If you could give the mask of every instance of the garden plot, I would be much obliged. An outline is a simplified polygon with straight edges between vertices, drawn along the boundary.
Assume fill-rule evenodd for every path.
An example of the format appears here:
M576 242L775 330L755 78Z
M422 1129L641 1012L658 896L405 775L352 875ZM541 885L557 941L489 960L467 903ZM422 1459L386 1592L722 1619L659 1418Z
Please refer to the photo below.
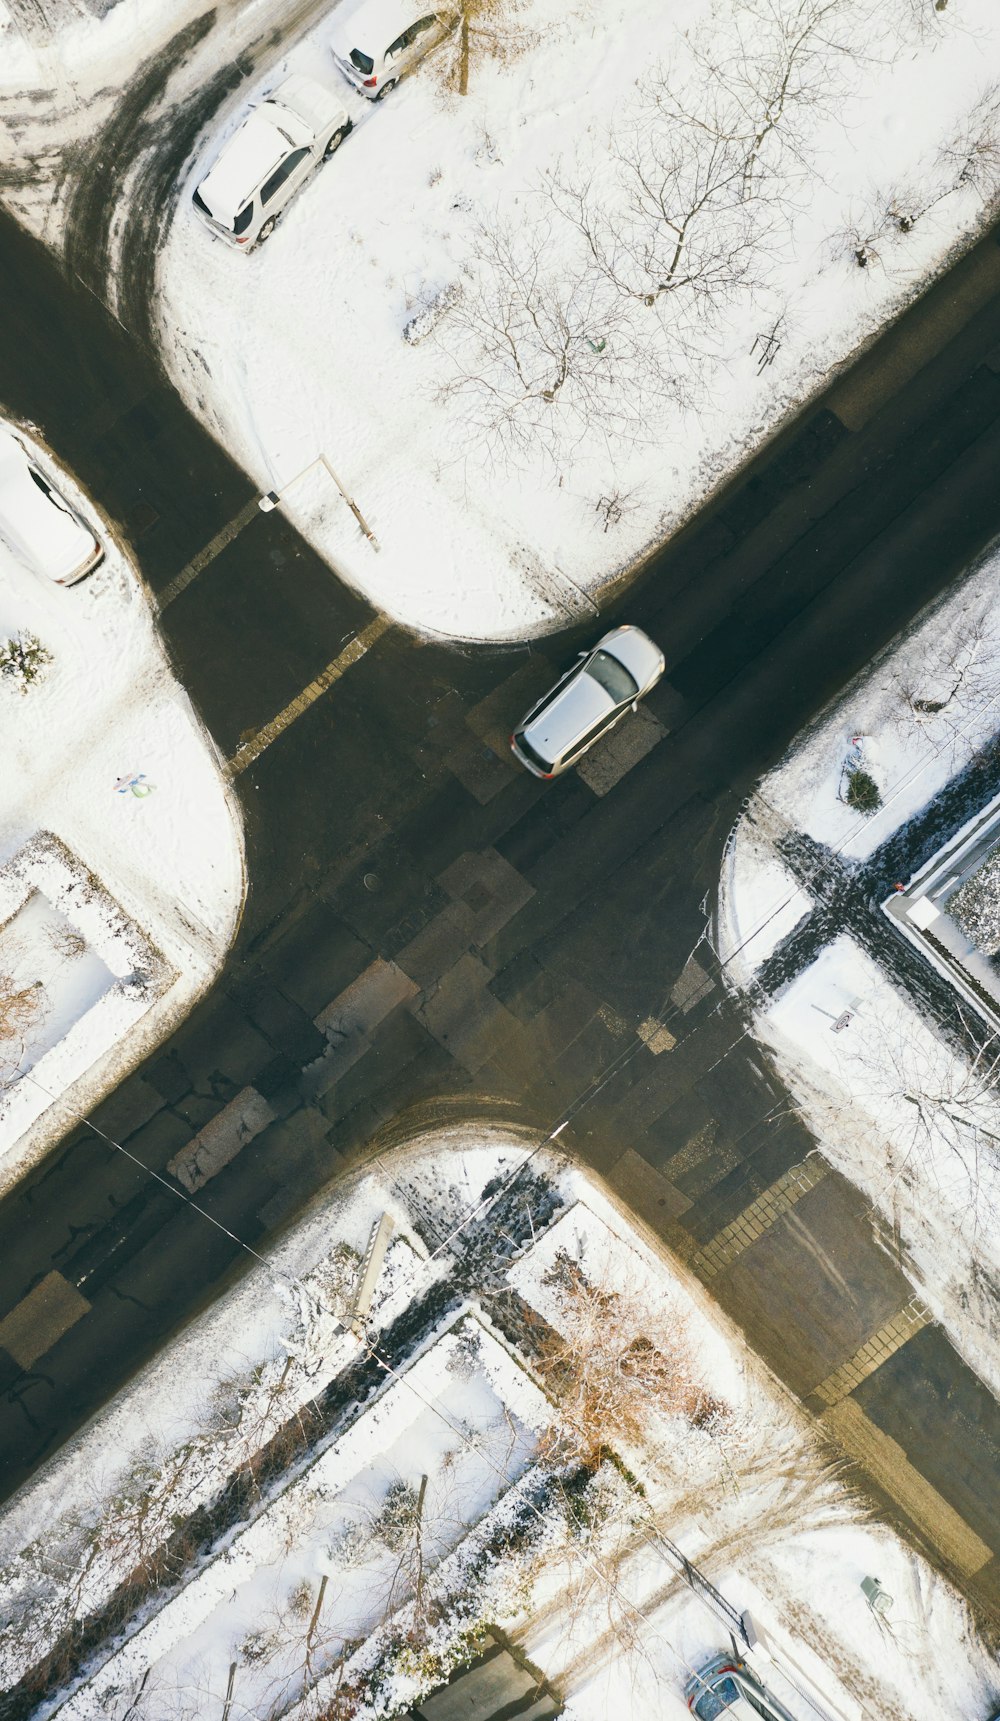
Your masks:
M887 1531L866 1525L802 1418L702 1295L642 1242L586 1176L496 1130L425 1138L391 1154L315 1208L265 1263L204 1316L0 1515L7 1690L34 1664L33 1693L79 1721L199 1721L207 1713L253 1713L263 1721L392 1721L477 1652L488 1624L507 1630L569 1697L569 1716L681 1714L689 1670L728 1645L724 1625L680 1583L657 1534L680 1543L737 1609L750 1606L766 1648L753 1656L759 1674L804 1719L816 1694L846 1720L929 1721L943 1713L987 1712L991 1663L949 1587ZM370 1223L388 1211L396 1226L364 1346L343 1326ZM603 1424L599 1450L581 1406L581 1382L631 1376L632 1414ZM269 1468L276 1422L261 1418L259 1400L286 1390L295 1425L308 1436ZM906 1630L877 1627L859 1588L873 1566L888 1580ZM103 1565L103 1587L128 1574L127 1600L95 1626L93 1582ZM214 1402L215 1470L195 1405L197 1382ZM136 1533L149 1529L142 1560L154 1586L136 1612ZM45 1672L44 1655L70 1619L77 1671L59 1654ZM600 1304L606 1317L580 1352L580 1310ZM358 1371L396 1346L371 1395ZM157 1585L156 1535L170 1530L173 1554ZM429 1255L425 1238L451 1232L448 1252ZM227 1519L203 1516L211 1498L229 1501ZM203 1510L192 1538L185 1509L197 1498ZM312 1421L319 1403L335 1406L334 1423ZM164 1497L163 1476L185 1474L190 1476ZM252 1487L233 1487L244 1465Z
M139 1022L175 977L160 954L68 850L52 835L44 832L0 868L0 1146L14 1147L33 1123Z
M230 1666L239 1665L238 1701L254 1714L282 1713L412 1596L419 1606L423 1581L520 1474L533 1447L532 1431L513 1415L496 1383L514 1367L497 1342L467 1321L439 1340L395 1381L374 1409L330 1449L211 1565L62 1711L69 1718L106 1716L107 1697L142 1679L141 1715L190 1715L195 1692L204 1711L225 1702ZM535 1422L542 1421L544 1400L525 1382L514 1385L517 1403L533 1396Z
M7 1186L179 1021L211 979L227 950L243 896L242 835L237 802L222 777L218 754L167 664L143 586L105 523L61 470L55 480L84 517L93 522L106 548L106 559L89 578L67 589L28 571L0 544L0 647L9 639L41 645L34 676L0 673L0 714L4 739L0 808L0 870L46 831L68 852L78 875L108 897L105 940L116 917L157 955L147 987L130 989L132 1005L143 991L142 1009L124 1009L123 978L143 963L111 961L99 941L92 947L116 976L116 985L71 1022L63 1056L50 1046L4 1111L0 1188ZM66 961L56 987L63 996L79 984L82 998L97 973L90 963ZM50 997L44 1033L51 1038L70 1003L54 1011ZM24 904L20 900L0 914L0 924ZM36 456L44 470L49 457L39 445ZM30 1085L39 1104L27 1104Z
M1000 17L990 0L971 0L938 13L875 1L694 0L679 12L655 0L525 0L479 32L467 96L454 93L454 43L374 108L337 79L324 18L262 78L244 84L198 145L159 263L163 358L190 405L343 576L388 614L419 630L471 638L521 638L593 611L593 600L682 522L718 482L981 229L1000 189L1000 91L991 80L1000 41ZM269 243L244 256L205 231L190 196L249 103L293 72L314 76L339 91L355 123L352 136L288 207ZM355 498L382 547L376 557L318 458L324 456Z
M0 931L0 966L9 998L15 1005L15 1031L10 1040L0 1041L0 1079L7 1085L27 1074L103 996L115 982L115 976L74 925L37 889Z

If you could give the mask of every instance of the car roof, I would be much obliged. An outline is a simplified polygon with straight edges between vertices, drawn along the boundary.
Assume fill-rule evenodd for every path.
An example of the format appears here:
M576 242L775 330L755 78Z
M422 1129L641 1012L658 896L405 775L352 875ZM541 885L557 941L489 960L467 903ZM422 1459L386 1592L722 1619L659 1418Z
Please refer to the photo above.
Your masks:
M380 54L403 31L422 18L436 12L435 0L358 0L357 4L338 13L336 23L341 39L350 38L352 44L367 53L374 47Z
M289 127L288 134L275 123L275 109L266 102L253 109L242 125L225 146L218 160L198 188L200 196L216 219L231 222L252 193L289 153L294 127Z
M8 523L10 532L36 564L54 578L73 572L86 558L96 540L68 508L53 501L40 490L30 474L29 465L31 457L17 437L5 430L0 430L0 521Z
M605 690L590 676L577 671L523 727L522 733L534 752L544 759L554 762L565 754L590 728L614 710L614 702Z

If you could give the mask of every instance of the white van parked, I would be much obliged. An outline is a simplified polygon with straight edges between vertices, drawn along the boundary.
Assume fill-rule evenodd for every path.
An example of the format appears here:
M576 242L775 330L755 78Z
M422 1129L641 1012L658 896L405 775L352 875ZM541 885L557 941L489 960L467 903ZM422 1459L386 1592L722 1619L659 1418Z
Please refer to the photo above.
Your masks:
M363 95L373 100L381 100L412 67L455 26L455 15L444 9L427 10L427 0L360 0L338 12L331 41L333 56L340 70Z
M352 122L332 92L311 78L299 75L287 79L268 98L255 107L223 149L212 168L193 193L193 201L212 230L231 243L244 248L265 240L273 230L277 217L317 164L332 155L352 128Z

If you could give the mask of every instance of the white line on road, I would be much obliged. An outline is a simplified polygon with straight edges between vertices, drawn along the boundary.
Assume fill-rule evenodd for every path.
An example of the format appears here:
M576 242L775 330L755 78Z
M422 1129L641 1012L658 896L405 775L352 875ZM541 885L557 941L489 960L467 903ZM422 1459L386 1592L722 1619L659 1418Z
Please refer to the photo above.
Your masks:
M250 739L239 747L227 766L227 775L232 778L240 774L263 753L265 749L343 675L349 667L360 659L390 626L388 619L378 615L364 630L347 644L334 660L288 705Z

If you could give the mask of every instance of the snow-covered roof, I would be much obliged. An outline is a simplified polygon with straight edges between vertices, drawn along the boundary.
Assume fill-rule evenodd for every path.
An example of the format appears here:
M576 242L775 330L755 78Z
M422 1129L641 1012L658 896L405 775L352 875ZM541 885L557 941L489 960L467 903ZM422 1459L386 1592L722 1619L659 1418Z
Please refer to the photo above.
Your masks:
M285 109L268 101L253 110L226 146L215 165L198 187L199 195L216 219L231 224L247 199L267 175L276 168L289 152L290 147L305 141L303 123Z
M9 431L0 431L0 535L28 565L56 580L66 579L86 564L98 547L94 536L77 518L41 473L33 477L35 469L19 439Z

